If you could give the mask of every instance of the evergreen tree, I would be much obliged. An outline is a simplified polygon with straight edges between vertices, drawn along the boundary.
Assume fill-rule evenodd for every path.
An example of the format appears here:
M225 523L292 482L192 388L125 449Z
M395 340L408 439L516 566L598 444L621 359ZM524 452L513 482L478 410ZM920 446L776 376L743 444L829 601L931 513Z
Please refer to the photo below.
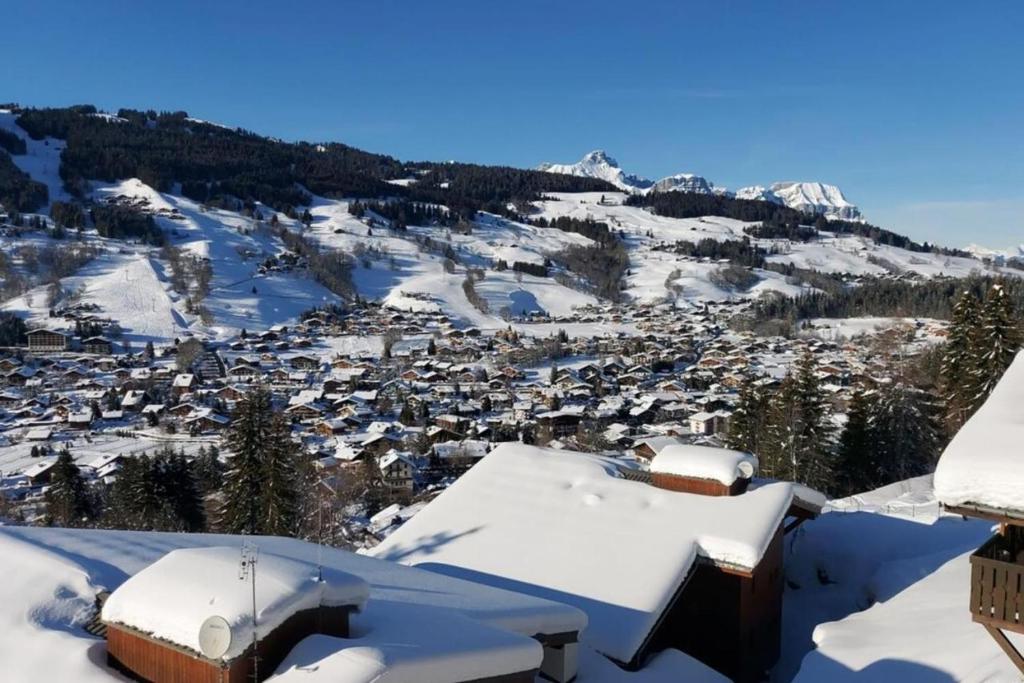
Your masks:
M764 442L761 446L761 470L766 476L799 482L827 492L832 486L832 468L830 451L832 432L826 399L816 375L816 361L809 352L803 355L792 372L783 381L778 392L769 403L768 417L764 429Z
M727 445L731 448L759 454L768 404L767 397L751 382L745 382L740 389L736 408L729 420L729 428L726 440Z
M870 413L871 438L880 477L878 486L922 475L932 470L941 448L941 428L935 403L928 394L908 384L901 379L897 379L891 386L885 388L873 402Z
M92 509L91 498L85 481L75 463L69 450L65 447L59 454L52 471L50 485L44 496L46 507L46 521L48 525L70 527L82 526L90 520Z
M409 426L415 424L416 418L413 410L408 401L405 401L401 410L398 419L403 425Z
M294 530L296 493L295 471L293 462L297 449L291 438L288 426L282 416L274 414L269 393L260 386L238 403L226 441L232 453L225 479L224 498L219 517L220 526L225 532L249 534L274 533L290 533Z
M1012 361L1021 344L1020 323L1014 316L1012 304L1003 285L997 282L990 289L981 310L980 321L974 341L974 361L967 383L967 406L968 414L972 414L982 405Z
M835 488L840 495L849 495L873 489L878 485L879 472L869 420L870 406L866 395L858 389L852 396L847 413L847 420L838 443Z
M966 419L970 396L966 396L968 376L974 364L974 342L979 326L979 302L972 292L965 290L960 296L954 306L942 359L941 372L942 391L946 402L946 419L952 431L958 429Z
M223 484L224 474L224 467L219 458L219 454L215 446L211 446L209 450L202 446L192 464L192 470L197 484L204 495L209 495L219 490Z
M261 499L263 521L261 533L276 535L296 535L297 529L299 505L298 474L296 467L298 456L298 450L296 442L292 440L290 425L283 413L275 413L271 420L272 442L265 448L263 461L264 483Z

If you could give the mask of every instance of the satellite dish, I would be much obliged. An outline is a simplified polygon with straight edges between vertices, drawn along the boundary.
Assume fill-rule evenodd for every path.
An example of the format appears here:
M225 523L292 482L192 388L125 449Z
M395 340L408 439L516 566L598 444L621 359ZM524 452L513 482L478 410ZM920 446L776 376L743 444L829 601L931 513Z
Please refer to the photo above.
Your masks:
M231 629L227 620L219 616L211 616L204 621L199 630L199 643L202 654L209 659L220 659L227 651L231 644Z

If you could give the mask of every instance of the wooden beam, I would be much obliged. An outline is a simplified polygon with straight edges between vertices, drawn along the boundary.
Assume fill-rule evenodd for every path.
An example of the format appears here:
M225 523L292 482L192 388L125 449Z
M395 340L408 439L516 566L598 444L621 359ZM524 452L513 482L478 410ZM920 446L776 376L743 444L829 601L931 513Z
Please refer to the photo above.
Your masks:
M1004 652L1011 660L1018 669L1024 674L1024 657L1009 640L1001 630L988 624L984 624L984 627Z

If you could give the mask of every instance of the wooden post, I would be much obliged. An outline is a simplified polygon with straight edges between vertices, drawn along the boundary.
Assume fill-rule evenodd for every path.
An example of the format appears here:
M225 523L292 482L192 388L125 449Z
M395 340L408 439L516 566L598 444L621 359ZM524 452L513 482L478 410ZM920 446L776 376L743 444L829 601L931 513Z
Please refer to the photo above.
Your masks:
M985 628L991 636L1019 670L1024 674L1024 657L1009 640L1001 630L988 624L984 624Z

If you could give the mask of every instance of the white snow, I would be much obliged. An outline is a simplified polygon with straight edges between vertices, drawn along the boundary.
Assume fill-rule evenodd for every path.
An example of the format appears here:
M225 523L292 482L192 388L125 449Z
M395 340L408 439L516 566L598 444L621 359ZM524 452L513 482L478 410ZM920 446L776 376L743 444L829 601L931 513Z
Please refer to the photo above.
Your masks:
M235 547L211 547L174 550L127 580L110 595L103 607L102 617L105 621L126 626L198 653L202 652L199 640L200 627L210 616L220 616L230 624L231 642L222 659L226 661L237 658L253 641L252 598L250 581L239 580L240 551ZM314 565L263 552L257 559L256 601L256 639L264 638L296 612L321 606L351 606L359 610L367 600L369 589L365 581L352 575L330 568L324 568L322 581L317 581L317 569Z
M784 483L770 484L738 497L714 497L672 492L617 477L617 464L608 458L508 443L498 447L423 510L371 551L373 555L544 597L577 606L588 614L590 622L582 640L619 661L630 661L699 556L750 570L758 563L788 509L793 489Z
M353 639L341 639L323 635L310 636L298 644L278 669L277 681L342 681L349 683L446 683L450 681L468 681L538 668L542 658L542 645L530 637L487 626L458 614L448 614L416 606L391 603L381 607L369 629L352 633Z
M95 595L102 589L114 590L177 548L230 547L231 572L224 582L246 587L237 577L238 549L244 541L254 542L260 549L259 573L270 565L269 555L301 566L297 573L286 572L287 581L299 581L321 556L325 571L356 576L369 584L370 596L365 610L352 618L353 638L343 641L347 647L359 647L364 637L371 649L388 642L387 633L411 610L429 610L436 620L435 632L417 634L410 628L395 633L393 653L403 642L410 648L430 648L442 638L455 642L472 642L476 630L500 629L524 637L581 630L587 625L585 615L573 607L330 548L317 549L315 545L289 538L16 527L0 527L0 556L6 579L0 583L0 623L5 637L0 638L0 660L5 661L4 680L110 681L119 678L106 667L103 644L80 629L92 612ZM148 598L160 613L174 605L162 592ZM527 644L522 639L506 638L510 652L523 652ZM209 591L202 575L191 585L201 596ZM441 656L459 649L451 645Z
M897 580L900 586L911 585L864 611L853 614L839 621L818 626L812 634L816 649L806 655L795 683L840 682L851 680L896 681L903 683L930 683L941 681L976 683L1020 680L1018 671L982 627L972 621L967 608L970 586L970 566L967 552L947 560L948 552L892 563L876 575L875 581ZM1009 634L1019 648L1024 638Z
M1024 437L1024 353L1018 355L983 405L956 434L941 456L934 477L936 495L946 506L973 505L1004 510L1020 515L1024 513L1024 461L1021 449Z
M650 465L651 472L714 480L728 486L732 485L737 479L750 479L757 472L758 458L752 454L728 449L684 444L670 444L657 452Z

